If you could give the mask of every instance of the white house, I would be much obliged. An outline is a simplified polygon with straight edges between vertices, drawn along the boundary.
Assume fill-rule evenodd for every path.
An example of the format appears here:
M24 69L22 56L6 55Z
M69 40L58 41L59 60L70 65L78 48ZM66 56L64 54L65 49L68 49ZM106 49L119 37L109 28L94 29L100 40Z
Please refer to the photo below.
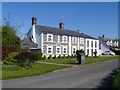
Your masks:
M59 28L49 27L50 26L37 25L36 22L37 20L34 16L32 19L32 26L28 32L27 35L28 39L29 38L35 43L38 45L37 49L42 49L40 50L44 53L42 54L45 55L48 57L50 55L54 56L54 55L58 56L59 55L68 55L75 54L77 49L78 50L82 49L84 50L86 55L93 56L93 52L98 52L97 55L99 55L99 40L83 33L79 33L78 31L74 31L66 29L64 29L64 24L62 21L59 25Z

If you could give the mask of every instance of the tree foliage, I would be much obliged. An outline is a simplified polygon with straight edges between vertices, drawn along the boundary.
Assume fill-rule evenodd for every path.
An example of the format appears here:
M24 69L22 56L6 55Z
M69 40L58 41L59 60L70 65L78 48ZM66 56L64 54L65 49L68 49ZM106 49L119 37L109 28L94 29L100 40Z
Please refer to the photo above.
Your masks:
M4 25L2 27L2 49L3 53L2 51L3 57L1 58L5 59L6 56L10 53L16 51L20 49L21 41L20 39L16 34L18 28L14 26L11 26L9 21L6 21Z

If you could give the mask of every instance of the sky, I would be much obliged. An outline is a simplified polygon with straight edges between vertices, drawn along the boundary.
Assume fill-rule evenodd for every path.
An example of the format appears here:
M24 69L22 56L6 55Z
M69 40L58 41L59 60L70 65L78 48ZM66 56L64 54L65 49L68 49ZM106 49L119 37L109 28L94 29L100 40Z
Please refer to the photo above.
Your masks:
M116 2L73 2L75 3L71 2L2 2L2 22L4 25L4 18L8 18L10 21L12 26L16 26L23 25L20 29L19 31L22 36L23 34L22 39L29 30L32 25L31 20L31 19L34 15L37 19L37 24L39 25L50 26L58 28L60 22L64 22L65 26L64 25L65 29L67 29L76 31L78 30L82 33L83 33L87 34L96 38L99 36L105 35L105 37L112 38L112 39L117 38L118 38L118 3Z

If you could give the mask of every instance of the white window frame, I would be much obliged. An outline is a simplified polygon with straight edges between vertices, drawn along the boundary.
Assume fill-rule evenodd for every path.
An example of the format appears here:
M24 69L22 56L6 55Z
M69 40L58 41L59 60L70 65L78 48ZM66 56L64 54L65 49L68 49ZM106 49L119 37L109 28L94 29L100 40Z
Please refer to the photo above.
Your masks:
M94 42L92 40L91 42L91 46L93 49L94 45Z
M95 41L95 48L97 48L97 41Z
M54 42L53 41L53 34L51 34L47 34L47 42ZM49 41L48 37L49 39L49 35L51 36L51 41Z
M72 53L75 54L77 49L76 46L73 46L72 49ZM74 51L75 48L75 53L73 53Z
M62 50L63 54L67 54L67 46L63 46ZM64 53L64 48L66 48L66 53Z
M56 54L62 54L61 53L61 47L59 46L57 46L56 49ZM60 49L59 53L57 52L57 48L60 48Z
M47 54L53 54L53 46L47 46ZM51 48L51 53L48 52L48 48Z
M80 38L80 44L84 44L84 38Z
M87 45L88 49L90 46L90 42L91 41L87 40Z
M64 43L68 43L68 39L67 36L62 36L62 42ZM66 41L64 40L66 37Z
M76 37L72 37L72 43L77 43L77 38ZM74 40L75 38L75 42Z

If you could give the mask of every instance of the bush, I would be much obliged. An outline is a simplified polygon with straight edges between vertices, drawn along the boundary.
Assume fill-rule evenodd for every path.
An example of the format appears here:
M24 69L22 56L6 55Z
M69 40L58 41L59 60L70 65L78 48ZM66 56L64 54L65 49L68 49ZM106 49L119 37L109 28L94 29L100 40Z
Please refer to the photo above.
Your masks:
M33 52L37 55L38 59L38 60L42 60L42 54L44 54L40 51L36 52Z
M75 55L71 54L71 58L75 57L73 56Z
M21 52L14 58L17 59L17 63L19 66L26 67L31 67L31 64L38 60L38 59L37 55L32 52Z
M49 55L48 59L52 59L52 55Z
M46 56L44 54L43 59L44 60L46 60Z
M62 58L66 58L64 54L62 57Z
M73 57L76 58L77 56L75 53Z
M2 45L2 60L3 60L8 57L8 55L12 52L17 52L18 50L17 49L7 45Z
M61 55L59 55L58 58L59 60L61 57Z
M69 55L65 58L70 58L70 55Z
M56 55L54 55L53 59L56 59Z
M80 50L77 50L76 53L78 56L78 53L86 54L85 53L83 49Z
M93 52L96 58L97 55L97 52L95 52L97 51Z
M8 55L3 61L4 64L13 65L11 64L16 64L17 63L17 59L16 61L15 56L19 55L18 54L18 52L12 52L9 54Z

